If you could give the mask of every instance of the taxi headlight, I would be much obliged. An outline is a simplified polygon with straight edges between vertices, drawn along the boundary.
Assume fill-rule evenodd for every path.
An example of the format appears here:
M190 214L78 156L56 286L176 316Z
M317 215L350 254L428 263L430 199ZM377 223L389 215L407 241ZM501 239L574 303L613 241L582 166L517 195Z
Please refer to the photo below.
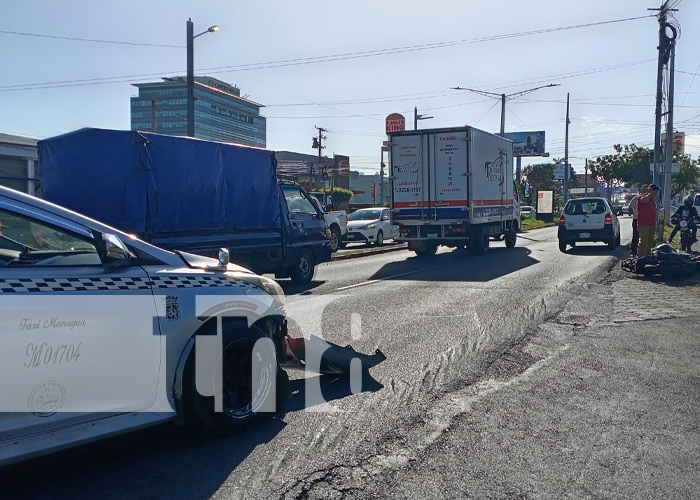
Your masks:
M246 273L232 272L234 273L226 273L231 277L252 284L273 296L284 305L285 302L285 295L283 289L275 280L262 276Z
M376 228L377 223L370 223L372 224L368 224L364 229L372 229Z

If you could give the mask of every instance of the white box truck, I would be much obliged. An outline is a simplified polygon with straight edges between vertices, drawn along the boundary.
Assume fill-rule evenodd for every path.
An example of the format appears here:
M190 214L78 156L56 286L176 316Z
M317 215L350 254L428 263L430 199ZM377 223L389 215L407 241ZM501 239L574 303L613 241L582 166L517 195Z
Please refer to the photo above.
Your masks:
M504 239L508 248L515 246L520 223L519 204L513 176L513 154L512 141L471 127L459 127L395 132L389 134L390 176L392 189L391 214L393 223L399 225L399 241L408 242L408 247L420 256L435 254L439 245L468 249L470 254L483 254L487 252L490 239Z

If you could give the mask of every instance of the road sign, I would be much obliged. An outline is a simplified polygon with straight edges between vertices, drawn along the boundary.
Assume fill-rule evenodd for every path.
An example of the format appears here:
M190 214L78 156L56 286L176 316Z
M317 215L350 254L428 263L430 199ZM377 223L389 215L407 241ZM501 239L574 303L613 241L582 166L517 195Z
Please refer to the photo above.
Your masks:
M680 172L680 163L672 163L671 166L671 173L674 174L679 174ZM660 163L659 162L657 172L662 175L665 171L665 163ZM654 171L654 164L650 162L650 171L653 175Z
M387 116L386 121L386 133L401 131L405 130L405 117L398 113L394 113Z
M563 163L557 163L556 165L555 163L554 174L554 179L557 180L563 180L565 176L565 172L564 165ZM574 175L573 168L572 170L571 164L568 164L570 170L569 173L569 179L572 179Z

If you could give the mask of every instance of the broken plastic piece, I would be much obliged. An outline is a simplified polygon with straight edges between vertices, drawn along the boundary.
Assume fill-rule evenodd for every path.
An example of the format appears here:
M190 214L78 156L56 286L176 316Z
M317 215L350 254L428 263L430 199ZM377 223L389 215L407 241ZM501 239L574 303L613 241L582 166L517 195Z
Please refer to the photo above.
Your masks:
M306 369L323 374L349 374L352 360L357 359L361 361L362 370L366 371L384 361L386 357L378 348L373 355L360 354L350 346L343 347L328 342L316 336L312 336L308 339L287 337L288 353L302 363Z

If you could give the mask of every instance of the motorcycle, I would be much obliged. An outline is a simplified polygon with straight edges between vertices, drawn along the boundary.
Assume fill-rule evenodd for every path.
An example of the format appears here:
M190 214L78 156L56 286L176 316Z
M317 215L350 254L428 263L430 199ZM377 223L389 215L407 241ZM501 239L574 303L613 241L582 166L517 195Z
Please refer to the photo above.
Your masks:
M691 218L685 215L681 217L677 217L673 218L671 222L675 224L679 230L680 234L680 238L681 248L684 252L692 253L692 245L696 240L690 226Z

